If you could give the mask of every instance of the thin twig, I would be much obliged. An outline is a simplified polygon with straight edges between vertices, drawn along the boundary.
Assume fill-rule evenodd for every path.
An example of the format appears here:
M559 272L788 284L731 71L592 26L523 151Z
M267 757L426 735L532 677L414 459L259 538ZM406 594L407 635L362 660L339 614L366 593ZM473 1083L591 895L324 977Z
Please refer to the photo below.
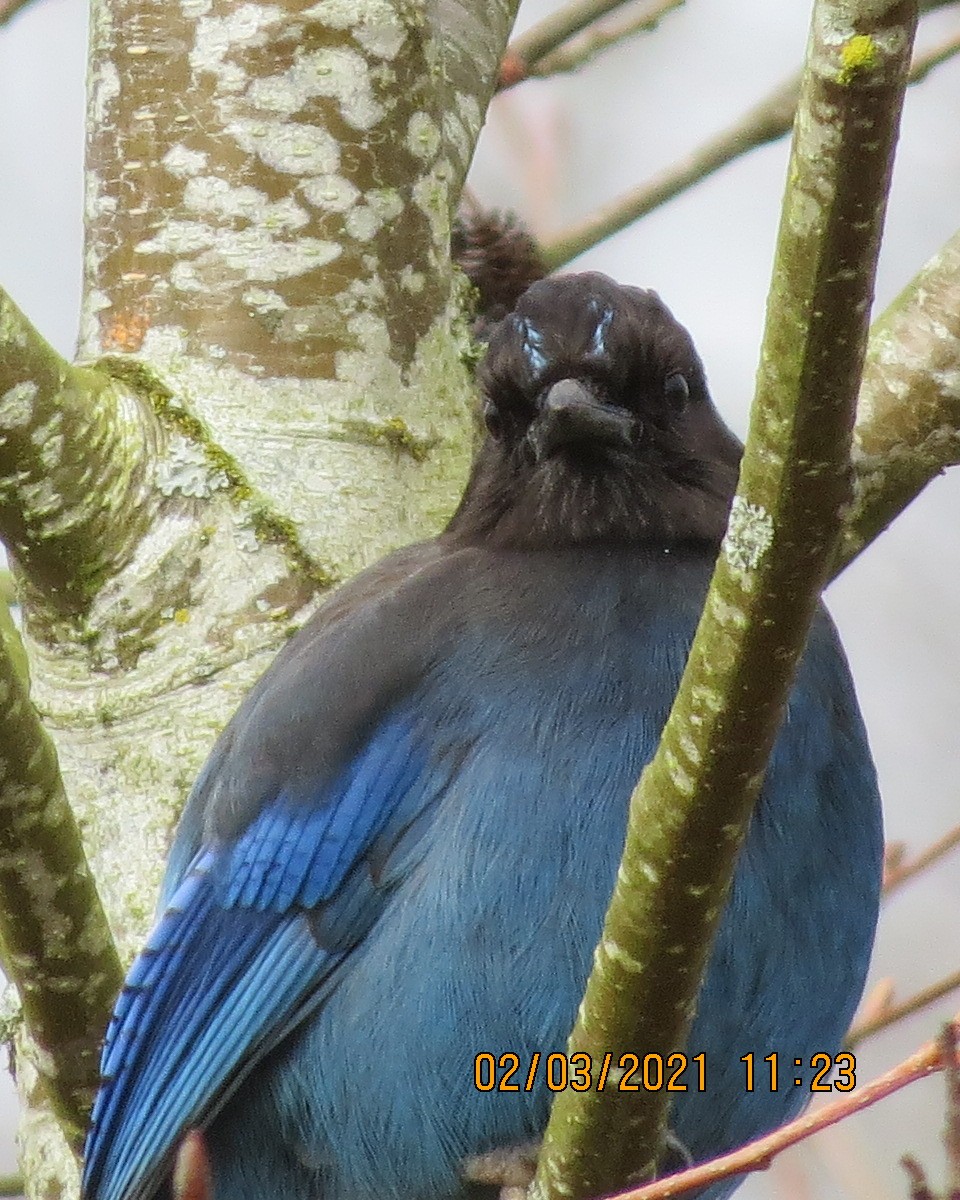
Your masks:
M542 253L551 269L556 269L707 177L752 149L781 137L790 129L799 93L800 76L796 74L735 123L653 178L599 208L586 219L570 227L542 246Z
M0 27L9 23L16 14L28 6L32 0L0 0ZM0 1191L0 1195L7 1194Z
M898 1004L888 1004L875 1013L852 1026L845 1039L845 1047L852 1049L868 1038L908 1016L921 1010L960 987L960 969L926 988L922 989Z
M936 46L918 55L911 69L910 83L916 83L924 80L931 71L960 52L960 32L956 32Z
M532 66L563 43L615 9L621 7L628 0L574 0L570 4L545 18L520 35L507 47L501 67L500 88L507 87L527 77Z
M652 32L657 28L664 17L684 4L686 0L654 0L654 3L635 3L626 11L616 17L593 25L534 63L527 63L527 77L543 78L579 69L605 50L641 32Z
M954 849L960 846L960 825L957 825L911 860L897 864L886 871L883 883L883 894L888 896L905 883L945 856Z
M784 136L792 127L801 76L796 74L773 91L735 123L656 176L599 208L587 218L563 231L540 248L551 271L557 269L600 242L752 150ZM925 78L934 68L960 52L959 35L917 56L911 66L909 81L915 83ZM930 8L943 6L931 3Z
M947 1108L944 1138L947 1162L947 1182L945 1192L947 1196L955 1198L960 1196L960 1063L957 1052L957 1043L960 1030L956 1025L947 1025L941 1035L942 1056L947 1062L946 1072L947 1080Z
M784 1150L868 1107L920 1079L944 1069L946 1064L940 1039L926 1044L894 1068L870 1083L857 1087L854 1092L800 1117L770 1134L717 1159L632 1190L618 1193L616 1200L665 1200L743 1173L766 1169L774 1158Z

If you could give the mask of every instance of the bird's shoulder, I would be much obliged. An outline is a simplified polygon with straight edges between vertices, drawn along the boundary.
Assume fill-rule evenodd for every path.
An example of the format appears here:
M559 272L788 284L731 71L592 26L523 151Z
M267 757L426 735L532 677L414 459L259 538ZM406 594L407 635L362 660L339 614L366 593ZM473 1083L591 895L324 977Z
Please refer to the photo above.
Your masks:
M657 638L666 624L692 634L709 576L710 556L647 550L581 550L526 553L452 544L440 538L395 552L358 575L334 594L280 653L248 695L221 737L195 789L195 798L221 828L238 828L279 790L318 792L387 720L396 722L410 696L421 693L428 678L460 672L464 692L492 675L493 665L519 656L528 663L549 651L554 660L562 649L588 656L606 640L622 638L629 628L637 638Z

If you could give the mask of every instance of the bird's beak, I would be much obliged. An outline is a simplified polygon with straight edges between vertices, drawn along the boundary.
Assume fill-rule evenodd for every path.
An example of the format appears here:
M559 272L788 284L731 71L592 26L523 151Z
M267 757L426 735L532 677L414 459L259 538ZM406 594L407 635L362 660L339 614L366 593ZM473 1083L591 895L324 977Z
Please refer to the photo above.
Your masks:
M634 439L636 422L630 413L621 408L605 404L598 400L586 385L577 380L567 378L554 383L543 395L539 404L539 413L531 425L527 438L537 462L542 462L562 448L578 445L631 445Z

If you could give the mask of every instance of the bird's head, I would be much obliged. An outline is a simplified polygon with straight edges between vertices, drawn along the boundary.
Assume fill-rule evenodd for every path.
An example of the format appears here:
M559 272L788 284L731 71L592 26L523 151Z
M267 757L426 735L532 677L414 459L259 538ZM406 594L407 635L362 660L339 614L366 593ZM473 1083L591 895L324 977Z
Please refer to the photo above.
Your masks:
M532 285L492 333L479 373L487 435L462 501L447 531L458 540L481 538L490 544L528 548L649 543L720 542L735 484L741 447L712 407L701 362L689 335L654 292L620 285L600 273L547 278Z

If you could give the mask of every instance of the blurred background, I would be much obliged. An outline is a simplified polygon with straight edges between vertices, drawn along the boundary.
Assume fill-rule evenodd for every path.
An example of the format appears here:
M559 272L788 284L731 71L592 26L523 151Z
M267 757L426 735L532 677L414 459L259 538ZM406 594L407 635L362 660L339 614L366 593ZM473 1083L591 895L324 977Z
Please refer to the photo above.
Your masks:
M494 100L470 182L481 202L513 209L537 235L547 237L692 151L704 138L723 129L795 70L801 60L809 17L809 0L689 0L652 34L642 34L604 54L579 73L523 84ZM960 822L960 606L960 476L960 470L939 480L831 587L828 598L852 663L880 775L889 837L917 851ZM60 352L73 352L79 302L86 7L82 0L35 0L0 31L0 283ZM787 139L750 153L573 263L658 290L695 337L721 411L741 436L745 433L787 155ZM908 1194L898 1156L910 1151L928 1166L933 1184L943 1183L943 1079L923 1081L785 1156L737 1193L744 1200L818 1198L888 1200ZM960 58L939 68L908 93L877 287L878 312L960 224ZM960 850L890 897L883 912L870 983L892 978L900 999L960 968ZM891 1066L937 1032L939 1022L960 1008L956 993L858 1048L858 1078L861 1083ZM16 1097L6 1072L0 1074L0 1173L15 1170ZM952 5L925 22L922 44L934 44L960 28L960 6ZM553 0L526 0L517 32L561 6Z

